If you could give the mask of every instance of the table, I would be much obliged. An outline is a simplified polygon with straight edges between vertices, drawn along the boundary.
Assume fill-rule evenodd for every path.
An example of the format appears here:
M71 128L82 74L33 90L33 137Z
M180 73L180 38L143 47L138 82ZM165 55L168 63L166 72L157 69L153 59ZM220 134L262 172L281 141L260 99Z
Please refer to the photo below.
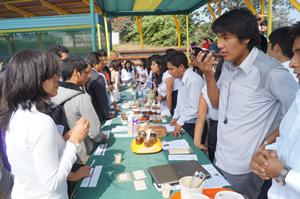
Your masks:
M95 188L90 187L84 188L80 187L81 181L77 184L72 196L73 199L121 199L125 198L138 199L157 199L162 198L162 194L152 185L151 177L147 170L149 167L177 162L175 161L168 161L168 152L164 151L154 154L141 155L132 153L130 147L133 138L115 138L111 132L106 152L104 156L98 156L92 155L88 161L89 164L94 161L93 167L99 165L103 165L102 171L98 182ZM144 180L147 186L147 190L143 191L136 191L134 187L133 181L119 183L116 179L116 175L123 172L132 171L136 170L143 170L147 177ZM202 164L209 164L211 163L205 154L194 146L192 138L185 132L181 138L174 138L177 139L185 139L189 144L194 154L196 154L201 165ZM104 125L103 130L110 130L118 125L122 125L119 117L113 119L111 125ZM131 100L131 96L129 92L122 90L121 95L122 102ZM118 165L114 164L114 154L118 152L122 154L122 162ZM169 134L161 140L169 141L175 139Z

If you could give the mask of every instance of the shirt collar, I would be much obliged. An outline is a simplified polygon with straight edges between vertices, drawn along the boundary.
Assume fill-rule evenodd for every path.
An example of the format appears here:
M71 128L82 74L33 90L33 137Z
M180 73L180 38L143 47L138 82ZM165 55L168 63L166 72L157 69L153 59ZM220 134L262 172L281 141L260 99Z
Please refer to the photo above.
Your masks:
M189 74L191 71L191 69L189 68L187 69L186 70L181 80L182 83L185 84L188 78Z
M254 47L243 61L238 67L236 67L231 63L233 62L229 62L228 66L229 68L234 70L238 68L245 72L246 75L248 75L253 64L255 60L259 54L260 50L259 52L258 48Z
M290 60L283 62L282 65L288 67L289 67Z
M248 55L239 66L239 68L241 68L246 74L247 75L248 75L253 64L259 53L259 51L255 46Z

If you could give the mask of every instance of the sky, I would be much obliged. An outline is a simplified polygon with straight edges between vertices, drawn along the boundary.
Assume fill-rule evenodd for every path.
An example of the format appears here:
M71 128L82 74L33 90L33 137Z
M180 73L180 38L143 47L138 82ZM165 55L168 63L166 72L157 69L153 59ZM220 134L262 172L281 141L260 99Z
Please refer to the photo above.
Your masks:
M288 9L290 9L290 12L289 16L290 20L287 22L291 23L288 25L291 25L298 21L300 21L300 13L297 9L296 11L296 8L293 7ZM207 17L203 16L201 16L201 18L202 20L207 22L211 21L211 19ZM198 9L200 12L203 11L206 6L204 6ZM300 1L300 0L297 0L299 1Z
M295 19L295 21L294 20L290 20L292 24L293 23L296 22L296 21L300 21L300 12L294 8L291 12L289 16L291 19Z

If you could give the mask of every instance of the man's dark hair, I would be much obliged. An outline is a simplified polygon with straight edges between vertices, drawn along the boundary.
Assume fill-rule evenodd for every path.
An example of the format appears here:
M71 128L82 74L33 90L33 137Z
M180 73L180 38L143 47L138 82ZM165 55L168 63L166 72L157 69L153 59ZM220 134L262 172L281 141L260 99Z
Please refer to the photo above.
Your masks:
M224 33L231 33L237 36L240 41L244 39L250 39L249 43L248 44L248 49L251 50L254 46L259 47L260 41L260 35L255 16L248 9L244 8L240 8L238 9L234 9L230 11L225 13L213 22L212 26L212 30L215 34Z
M271 48L272 50L277 43L281 49L283 55L284 55L289 58L292 58L293 54L292 47L293 46L292 39L290 33L290 31L291 27L286 26L277 29L273 31L272 32L269 36L269 40L271 45Z
M292 39L292 43L294 43L294 40L298 37L300 37L300 21L298 21L298 22L292 25L290 30L290 34Z
M268 43L266 37L262 34L260 34L260 45L257 47L265 53L267 53L268 45Z
M90 67L95 67L93 66L100 63L99 56L98 52L92 52L85 57L85 62L90 65L92 66Z
M187 68L188 70L189 65L188 64L188 60L186 56L183 52L177 51L175 53L168 55L167 60L166 58L167 62L168 62L177 67L179 67L180 64L183 64L186 70Z
M101 49L97 51L99 57L107 57L107 52L105 50Z
M65 46L59 44L55 44L55 45L49 47L48 50L50 52L56 54L59 58L63 57L60 55L63 53L69 53L68 47L67 49Z
M168 49L164 52L168 55L173 53L177 51L176 50L171 48Z
M120 70L122 67L122 65L120 61L118 60L112 60L110 63L110 68L111 68L116 71L120 71Z
M64 67L63 67L61 72L63 80L65 81L70 79L71 78L74 71L75 70L76 70L81 73L87 68L87 63L81 58L77 56L73 55L67 58L67 59L63 61Z

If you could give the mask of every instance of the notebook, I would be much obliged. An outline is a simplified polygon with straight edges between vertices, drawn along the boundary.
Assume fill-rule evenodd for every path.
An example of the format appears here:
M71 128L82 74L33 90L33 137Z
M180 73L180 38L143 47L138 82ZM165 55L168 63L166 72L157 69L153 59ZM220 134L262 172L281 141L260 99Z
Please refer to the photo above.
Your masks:
M206 178L210 178L210 175L198 162L194 160L190 160L190 161L177 162L177 163L163 165L151 167L147 168L154 182L159 188L161 184L167 183L171 185L176 185L182 177L187 176L193 176L195 172L195 171L199 171L203 172L206 176Z

